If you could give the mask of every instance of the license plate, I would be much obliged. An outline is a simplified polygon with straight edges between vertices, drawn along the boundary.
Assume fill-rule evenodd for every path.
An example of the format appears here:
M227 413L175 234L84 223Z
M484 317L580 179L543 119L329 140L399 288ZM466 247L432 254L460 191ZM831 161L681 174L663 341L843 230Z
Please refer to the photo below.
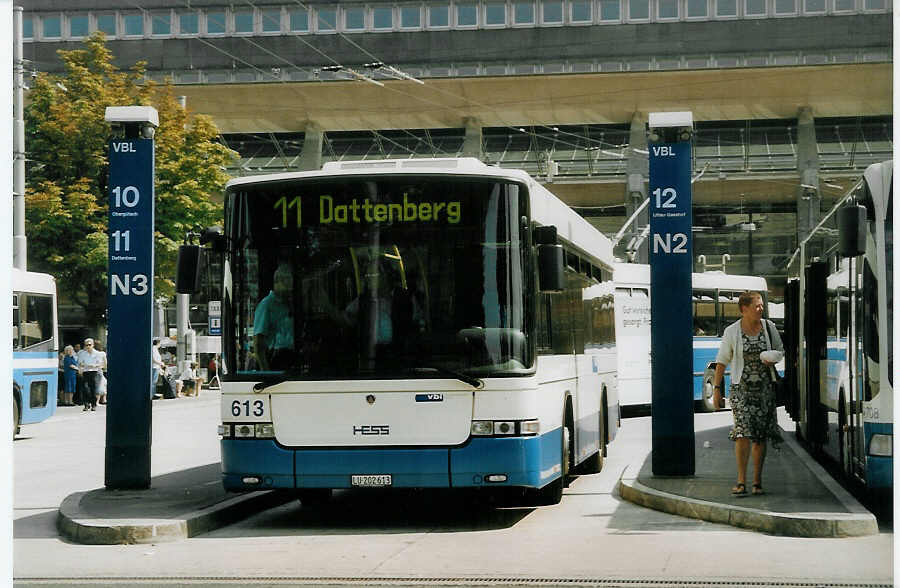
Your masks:
M351 486L370 487L379 487L390 486L392 483L392 475L351 475Z

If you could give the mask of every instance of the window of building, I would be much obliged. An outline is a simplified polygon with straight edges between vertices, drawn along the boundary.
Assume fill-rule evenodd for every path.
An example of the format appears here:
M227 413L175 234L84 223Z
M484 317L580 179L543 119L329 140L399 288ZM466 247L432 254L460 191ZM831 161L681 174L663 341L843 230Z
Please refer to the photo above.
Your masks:
M358 6L343 9L343 22L345 30L349 30L356 31L365 29L365 8Z
M563 6L561 0L544 0L542 3L542 10L541 14L543 23L548 24L561 24L563 21Z
M400 7L400 24L401 28L421 28L421 7L417 5L405 5Z
M116 14L105 13L107 14L100 14L96 15L96 30L104 33L109 37L114 37L116 34Z
M495 2L489 2L485 4L484 22L486 26L502 26L506 25L506 7L505 3Z
M620 0L600 0L600 20L604 22L616 22L621 20L621 9Z
M309 32L309 11L305 8L291 8L289 11L289 27L291 32Z
M178 19L179 33L183 35L196 34L199 32L199 17L197 11L192 11L188 12L180 12L177 17Z
M25 15L23 18L23 39L34 39L34 22L33 17L29 15Z
M885 10L886 6L885 0L865 0L864 4L865 10Z
M533 2L515 2L513 7L514 15L514 24L519 25L530 25L535 23L535 11Z
M333 7L324 7L316 10L316 30L322 32L336 31L337 26L337 18L336 9Z
M572 0L570 3L570 14L571 22L576 23L589 23L593 21L592 6L592 0Z
M226 31L226 15L224 10L211 10L206 12L206 30L207 34L224 34Z
M686 16L689 18L703 18L708 17L708 5L707 0L687 0L687 12Z
M434 28L449 27L449 5L445 4L440 4L438 5L430 5L428 8L428 26Z
M172 32L172 25L171 14L168 10L164 12L157 12L151 13L150 19L151 21L151 35L170 35Z
M855 8L855 0L834 0L834 8L835 12L840 12L853 11Z
M460 3L455 5L456 11L456 26L461 27L472 27L477 26L477 6L473 3Z
M393 29L393 9L389 6L378 6L373 8L372 12L373 24L373 28L381 30L386 29Z
M252 9L234 9L232 15L233 19L234 33L239 34L252 34L254 30L253 21L254 21Z
M649 19L649 0L628 0L629 14L629 20L645 20Z
M745 0L744 7L744 11L746 16L764 16L766 13L766 0Z
M267 8L262 10L261 11L261 31L264 33L277 33L281 31L281 8Z
M804 0L803 7L804 5L804 12L808 14L824 13L826 9L826 5L825 0Z
M122 16L122 20L125 36L143 36L144 32L144 19L142 13L138 12L139 13L124 13Z
M787 15L796 13L796 0L775 0L775 13L778 15Z
M715 0L716 8L716 17L733 17L737 16L737 0Z
M70 37L85 37L89 35L89 18L87 14L75 14L68 17L68 33Z
M46 15L41 18L42 26L42 38L61 38L61 16L57 14L52 15Z
M679 17L678 0L658 0L657 5L657 16L661 19L676 19Z

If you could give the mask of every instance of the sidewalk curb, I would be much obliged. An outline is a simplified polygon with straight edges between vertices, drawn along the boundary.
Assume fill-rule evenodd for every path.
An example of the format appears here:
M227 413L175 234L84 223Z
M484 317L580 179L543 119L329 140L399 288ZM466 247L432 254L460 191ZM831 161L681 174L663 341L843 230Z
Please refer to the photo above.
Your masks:
M627 467L620 478L617 487L622 498L638 505L667 513L779 535L814 538L852 537L875 535L879 533L877 519L829 476L804 450L786 433L783 437L790 449L849 512L845 513L814 512L796 513L783 513L730 505L691 498L654 489L639 482L637 472L641 469L633 464Z
M227 499L205 508L185 514L179 518L165 519L158 518L150 519L113 519L91 518L81 515L80 502L90 492L81 492L70 495L63 502L58 510L57 525L60 532L64 537L76 543L96 545L131 544L145 544L180 541L238 521L266 509L281 505L296 498L288 492L258 491Z

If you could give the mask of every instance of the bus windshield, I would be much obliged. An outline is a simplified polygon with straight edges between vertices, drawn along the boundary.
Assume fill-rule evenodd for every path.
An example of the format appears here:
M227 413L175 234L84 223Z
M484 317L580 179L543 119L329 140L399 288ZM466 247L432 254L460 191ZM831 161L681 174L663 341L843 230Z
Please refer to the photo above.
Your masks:
M533 346L526 334L526 270L529 257L521 227L528 214L526 189L519 184L478 179L350 176L233 187L226 196L226 232L230 243L223 304L223 350L233 378L358 379L409 377L444 377L455 372L478 376L528 374L533 367Z

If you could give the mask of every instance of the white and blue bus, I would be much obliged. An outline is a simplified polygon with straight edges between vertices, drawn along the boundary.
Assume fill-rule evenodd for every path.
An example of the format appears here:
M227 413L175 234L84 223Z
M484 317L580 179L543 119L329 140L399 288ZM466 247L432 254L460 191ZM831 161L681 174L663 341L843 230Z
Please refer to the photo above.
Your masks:
M788 335L788 364L797 368L788 372L788 381L795 391L787 407L797 426L797 432L814 454L835 463L846 479L858 481L872 494L890 491L893 481L893 242L892 161L871 165L802 242L789 267L795 277L788 283L785 318Z
M12 268L13 301L12 305L13 367L12 395L13 411L13 438L19 431L20 425L40 422L54 415L57 404L57 392L59 363L58 358L58 330L55 280L53 276Z
M323 500L335 489L357 487L522 488L535 503L557 503L570 473L599 471L618 426L611 244L607 238L524 172L488 166L472 158L328 163L319 171L236 178L225 187L225 232L213 244L224 256L222 315L222 424L220 428L224 487L231 491L283 488L296 490L302 501Z
M621 406L625 414L645 414L651 405L651 375L650 268L649 264L617 263L614 267L616 338L618 352L618 385ZM693 341L693 396L696 407L707 412L716 410L712 394L712 374L708 368L715 359L725 327L739 318L738 297L747 290L760 292L767 307L767 281L759 276L733 275L718 271L692 273ZM726 371L726 391L731 375Z

